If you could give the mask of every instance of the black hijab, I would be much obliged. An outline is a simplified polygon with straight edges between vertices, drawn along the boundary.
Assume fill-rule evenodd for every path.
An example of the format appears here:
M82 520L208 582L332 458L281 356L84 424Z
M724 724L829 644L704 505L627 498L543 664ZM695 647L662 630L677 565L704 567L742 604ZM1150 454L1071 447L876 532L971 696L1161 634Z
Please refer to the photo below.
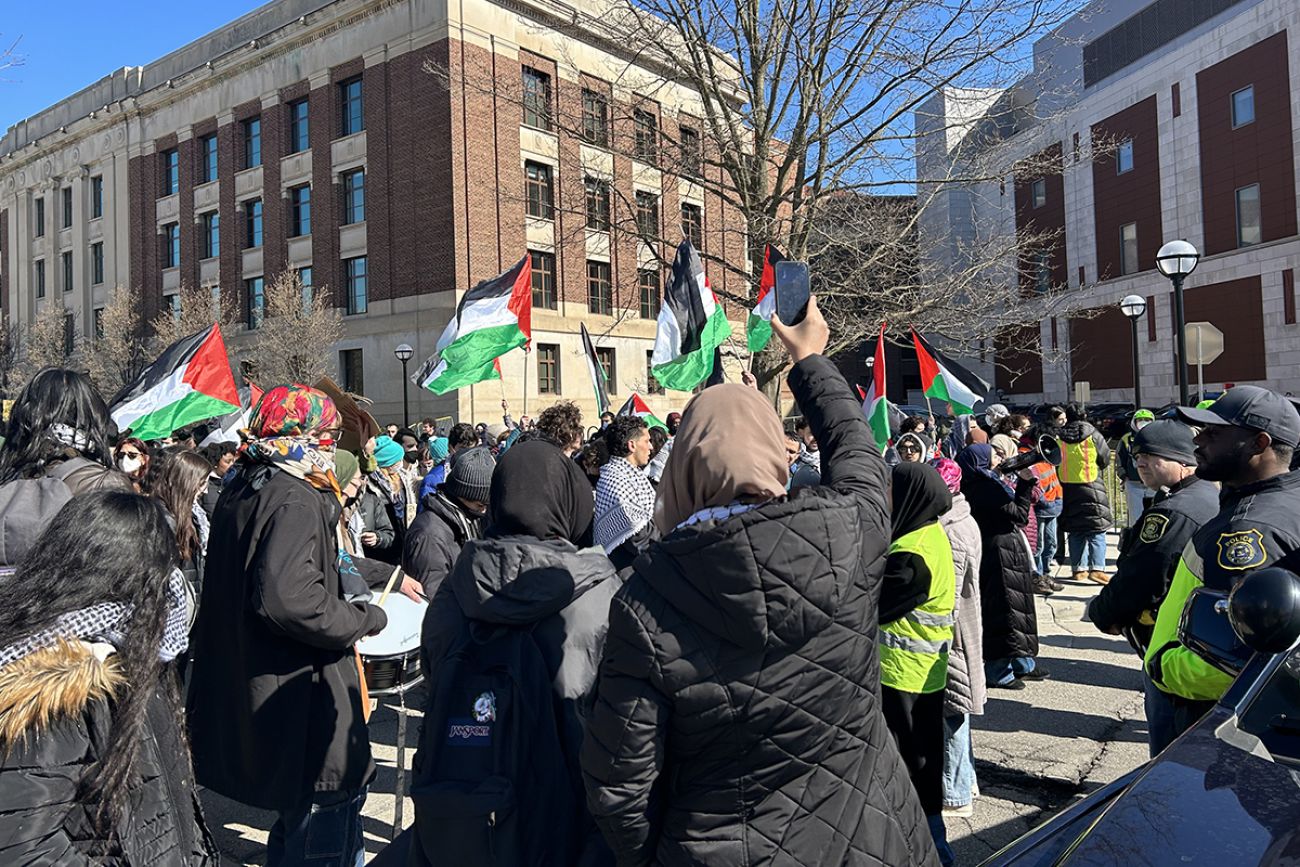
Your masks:
M549 442L534 440L515 444L499 459L492 477L486 536L492 538L505 536L524 535L542 539L565 539L581 547L591 546L594 505L591 486L583 471L558 448Z
M892 503L892 520L891 541L895 541L901 537L935 521L952 507L952 494L936 469L925 463L904 462L893 468L891 489Z

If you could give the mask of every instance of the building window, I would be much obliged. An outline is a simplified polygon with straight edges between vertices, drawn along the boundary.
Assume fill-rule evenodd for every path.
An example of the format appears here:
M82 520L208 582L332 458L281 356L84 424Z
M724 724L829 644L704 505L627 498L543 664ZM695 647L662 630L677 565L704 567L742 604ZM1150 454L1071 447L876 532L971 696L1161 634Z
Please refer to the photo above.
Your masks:
M263 243L263 204L261 199L255 199L245 202L246 248L260 247Z
M162 227L163 241L163 268L175 268L179 266L180 245L179 224L170 222Z
M344 207L343 224L353 224L365 221L365 169L358 169L343 174L342 179Z
M305 266L298 269L298 275L302 290L302 300L305 311L311 305L314 299L313 270L311 266Z
M535 162L525 162L526 191L526 212L529 217L550 220L554 218L552 169L549 165Z
M1125 174L1133 169L1134 161L1133 144L1132 140L1125 140L1119 144L1116 156L1116 164L1117 174Z
M35 226L34 233L35 237L43 237L45 234L45 201L43 197L38 196L34 201L34 218Z
M597 361L604 376L608 393L613 394L617 392L616 384L615 349L606 347L595 347Z
M653 369L654 365L653 360L654 354L653 350L647 350L645 354L646 358L646 391L650 394L664 394L665 390L655 377L653 373Z
M603 148L608 146L608 102L605 96L595 91L584 88L582 92L582 136L587 143Z
M100 340L104 337L103 314L103 307L93 309L93 333L96 340Z
M217 136L213 134L200 138L200 183L207 183L217 180L218 175Z
M1037 208L1043 207L1047 202L1045 179L1037 179L1031 183L1031 208Z
M62 288L65 293L72 291L74 275L73 268L73 257L71 252L62 252L61 257L62 283Z
M530 251L532 302L534 307L549 309L556 309L557 305L555 273L555 256L551 253Z
M1236 190L1236 219L1238 247L1245 247L1261 243L1262 239L1260 196L1259 184L1253 184Z
M220 237L219 214L216 210L202 215L203 237L203 258L207 259L219 256L220 244Z
M364 394L363 349L350 349L339 351L339 366L343 390L353 394Z
M660 311L661 301L661 288L659 282L659 273L657 269L638 269L638 283L640 298L640 316L644 319L657 319Z
M61 189L61 206L62 228L71 228L73 221L73 192L72 187L68 186Z
M1044 294L1050 292L1051 284L1050 251L1041 250L1034 252L1032 261L1035 293Z
M1231 96L1231 104L1232 126L1235 129L1255 121L1255 106L1253 85L1234 92Z
M359 76L339 84L339 88L341 108L341 125L340 132L341 136L346 136L361 132L365 129L363 111L363 93L362 80Z
M288 104L289 124L289 130L288 153L296 153L308 150L310 146L309 137L309 119L308 108L309 104L307 99L301 99Z
M261 148L261 131L260 116L243 121L244 153L244 170L262 165Z
M636 215L636 224L639 233L644 237L653 239L659 236L659 196L652 192L639 190L635 192Z
M90 255L92 271L92 285L98 285L104 283L104 267L103 242L97 242L90 245Z
M181 315L181 302L179 293L173 293L164 296L164 307L172 316L173 320L179 322Z
M690 240L697 250L702 249L702 212L700 206L692 204L681 204L681 222L683 235Z
M634 139L634 157L638 160L650 164L657 163L658 145L657 116L651 112L641 109L635 109L633 113L635 138Z
M1138 254L1137 228L1136 223L1129 223L1120 227L1121 241L1121 275L1137 274L1140 269Z
M214 319L220 319L223 313L222 296L222 291L219 284L214 284L210 286L210 310Z
M64 316L63 341L63 353L65 357L71 355L75 348L75 318L73 312L66 312Z
M610 223L610 217L611 203L609 182L598 178L587 177L584 181L586 200L586 228L598 231L608 231Z
M603 315L613 315L613 295L610 266L608 262L592 261L587 261L588 297L589 311L594 314Z
M352 315L363 314L367 312L368 305L367 282L367 258L363 256L345 260L345 269L347 292L347 314Z
M34 281L35 297L42 300L46 294L46 285L45 260L36 260L34 263Z
M103 216L103 180L102 176L96 176L91 179L91 219L100 218Z
M311 189L309 185L303 185L289 189L290 198L291 238L311 234Z
M247 326L249 330L257 329L262 323L265 311L264 281L262 276L245 280L248 300L247 319Z
M176 194L179 187L179 161L177 149L167 149L160 154L162 182L160 196L166 196Z
M551 110L550 75L531 67L523 66L522 71L523 111L523 125L548 132L551 128Z
M700 177L702 158L700 136L697 130L682 126L680 130L680 144L681 174L687 177Z
M537 348L537 367L538 389L539 394L558 394L560 390L560 370L559 347L555 345L539 344Z

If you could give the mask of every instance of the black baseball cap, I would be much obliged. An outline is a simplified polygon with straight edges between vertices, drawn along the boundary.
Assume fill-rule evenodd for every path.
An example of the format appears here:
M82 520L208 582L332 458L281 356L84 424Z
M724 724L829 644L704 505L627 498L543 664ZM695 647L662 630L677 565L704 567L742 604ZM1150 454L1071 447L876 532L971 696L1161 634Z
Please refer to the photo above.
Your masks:
M1176 411L1179 417L1188 423L1201 426L1216 425L1230 425L1267 433L1276 442L1293 448L1300 444L1300 414L1290 401L1273 391L1255 386L1243 385L1232 388L1206 409L1178 407Z

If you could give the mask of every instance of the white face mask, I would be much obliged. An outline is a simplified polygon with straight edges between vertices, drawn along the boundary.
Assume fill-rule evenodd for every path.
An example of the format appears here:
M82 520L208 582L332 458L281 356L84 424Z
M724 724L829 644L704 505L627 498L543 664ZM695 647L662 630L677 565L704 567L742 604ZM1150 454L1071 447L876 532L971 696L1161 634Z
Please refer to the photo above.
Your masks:
M119 468L124 472L130 474L135 472L140 469L142 461L138 458L126 457L124 456L119 458L118 463Z

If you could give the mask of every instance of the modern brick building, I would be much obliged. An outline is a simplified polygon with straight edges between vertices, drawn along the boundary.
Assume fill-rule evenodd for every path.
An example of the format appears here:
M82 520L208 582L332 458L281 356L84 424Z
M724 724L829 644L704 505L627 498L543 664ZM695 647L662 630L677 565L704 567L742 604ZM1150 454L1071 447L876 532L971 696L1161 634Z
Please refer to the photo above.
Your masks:
M503 381L470 389L438 398L411 385L411 415L493 420L505 395L515 413L534 413L560 396L577 399L589 413L595 404L577 333L585 321L609 370L615 404L638 390L660 414L683 405L688 395L656 393L647 371L664 271L637 232L674 239L679 218L705 251L735 263L745 261L744 226L699 184L700 99L635 62L632 51L608 38L599 0L434 0L276 0L147 66L123 68L9 130L0 142L0 302L9 317L30 323L41 305L62 304L78 339L93 339L97 312L117 284L140 287L147 319L168 306L182 284L210 287L242 311L234 343L261 316L266 285L285 268L301 270L305 283L328 290L344 316L347 337L336 346L340 382L373 398L381 421L401 416L401 368L392 351L403 341L416 348L411 372L429 355L461 292L530 253L534 266L533 347L502 358ZM709 273L716 288L745 297L744 281L718 267Z
M1295 151L1300 137L1300 5L1291 0L1108 0L1094 3L1034 47L1034 72L1009 90L944 92L916 115L922 138L917 163L922 177L934 180L977 160L992 159L1006 168L1003 178L944 191L921 227L921 256L960 266L960 242L993 232L1054 233L1052 242L1021 259L1020 280L1025 293L1060 292L1072 310L1006 334L980 360L1010 401L1066 400L1077 382L1090 382L1093 401L1133 401L1130 323L1117 308L1121 297L1135 293L1147 299L1147 313L1139 322L1138 345L1143 402L1152 407L1177 398L1171 283L1155 269L1155 253L1168 239L1187 238L1204 256L1185 286L1186 322L1209 321L1225 334L1226 351L1204 370L1207 391L1250 382L1300 394L1300 324L1297 320L1295 269L1300 268ZM961 151L978 140L977 153Z

